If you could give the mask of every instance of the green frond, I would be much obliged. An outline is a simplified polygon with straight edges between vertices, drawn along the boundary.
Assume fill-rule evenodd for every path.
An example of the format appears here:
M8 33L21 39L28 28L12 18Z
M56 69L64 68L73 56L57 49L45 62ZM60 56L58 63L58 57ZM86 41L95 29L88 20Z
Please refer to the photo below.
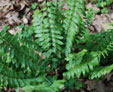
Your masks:
M36 49L32 50L31 49L26 46L28 45L24 45L18 41L19 39L18 34L14 36L7 32L4 32L4 29L0 34L0 39L2 40L0 48L0 55L3 57L0 57L1 62L8 65L12 65L12 67L17 69L18 71L18 68L25 69L28 67L31 69L29 70L34 70L34 72L37 68L36 63L36 59L39 59L39 55L36 53L34 53L34 50ZM19 54L16 54L17 53Z
M29 27L23 24L22 24L18 27L22 28L22 31L18 31L17 35L18 33L18 39L21 44L28 47L29 48L33 50L36 49L38 49L39 52L39 46L38 45L34 40L33 33L34 35L34 27L32 26Z
M67 64L67 67L66 67L68 71L66 73L64 73L64 76L67 76L68 79L70 79L70 78L74 78L74 75L76 75L77 77L80 77L80 75L82 75L83 74L85 76L86 74L93 70L94 68L95 67L99 65L98 53L95 52L92 52L88 54L88 53L85 56L86 50L85 51L85 54L84 51L82 51L83 53L81 55L82 55L80 60L79 59L77 60L77 57L79 57L79 53L78 53L78 56L75 56L74 58L72 58L73 61L69 61L69 64ZM75 62L79 62L77 65ZM76 58L75 60L74 58ZM70 62L72 62L71 64ZM88 58L87 58L88 57ZM76 61L75 61L76 60Z
M90 52L95 51L93 52L98 52L99 55L105 57L107 56L110 51L113 51L113 30L111 29L112 30L107 30L103 32L99 33L95 33L91 35L88 36L88 39L87 37L85 42L84 40L84 45L79 45L79 50L81 48L82 49L86 49Z
M90 79L99 78L104 75L110 73L113 69L113 64L108 66L102 67L100 66L96 68L93 72L90 73L90 78L89 76Z
M91 35L92 42L95 42L95 44L96 45L94 46L91 45L94 45L94 44L90 45L93 47L92 48L91 52L92 51L96 51L100 54L99 55L104 57L104 58L109 55L107 54L111 51L113 51L113 30L111 29L112 30L108 30L104 32L102 32L98 34Z
M87 53L87 50L83 50L78 53L74 53L70 54L69 55L66 59L68 61L70 62L66 65L66 69L68 69L68 70L77 65L81 63L85 54Z
M61 47L63 44L62 39L63 41L62 31L63 31L61 22L61 18L62 14L60 13L58 4L56 4L60 1L57 0L56 3L52 2L45 2L42 4L44 8L43 7L41 11L38 10L34 11L33 20L33 26L34 26L36 31L34 32L36 33L35 37L37 37L37 41L36 39L37 42L41 47L44 51L48 52L55 53L59 54L60 49L61 51Z
M104 58L109 55L107 54L111 51L113 51L113 30L108 30L108 32L104 32L104 35L103 40L105 41L100 42L98 46L100 51L97 52L101 55L99 56L103 56ZM100 36L100 38L101 38L101 37ZM98 43L98 42L97 41L97 43Z
M58 80L56 81L51 85L49 86L45 84L40 84L37 86L27 86L23 88L22 89L26 92L34 92L32 91L41 92L57 92L64 87L64 82L66 81L62 80Z
M73 43L73 42L75 39L75 35L80 31L81 31L78 26L80 25L81 27L83 24L84 23L82 18L81 15L81 14L85 13L83 12L84 8L84 1L82 0L69 0L67 1L68 7L69 9L65 11L64 27L64 28L66 32L65 32L67 36L66 39L66 48L65 53L67 57L68 55L71 51Z
M17 71L13 69L12 68L7 66L7 65L0 63L0 67L1 65L0 70L0 84L2 85L12 87L10 88L22 87L26 85L37 83L39 83L43 81L44 79L44 77L42 76L39 77L34 75L34 77L28 72L25 73L25 71Z
M18 34L14 35L12 35L6 31L9 29L6 27L0 32L0 84L5 86L9 86L13 88L13 87L17 88L15 87L22 87L31 83L38 83L39 81L39 80L38 76L36 72L38 68L37 64L39 59L40 59L39 55L36 53L35 52L35 47L34 49L22 43L20 39L19 41L19 36Z
M82 43L87 42L87 40L89 37L89 30L85 27L81 29L82 30L78 32L75 36L75 43L76 41L75 48L78 48L79 48L79 44ZM78 47L77 47L77 46L78 46Z
M18 72L14 70L13 70L10 68L6 67L6 65L0 64L1 68L0 66L0 84L7 87L8 86L12 88L23 87L27 85L33 84L36 83L34 84L42 82L44 79L44 77L43 76L37 77L36 76L34 77L30 76L30 74L20 71Z
M108 30L104 32L98 33L93 34L89 36L89 37L86 41L85 45L84 45L80 48L84 49L87 49L87 54L83 54L86 56L80 57L82 58L78 57L82 60L80 61L78 60L80 59L78 59L76 54L74 55L75 54L70 54L67 59L69 62L66 67L68 71L64 74L68 77L66 78L74 77L75 74L78 77L80 77L81 74L86 75L91 72L92 72L90 77L91 79L95 78L100 77L103 75L105 75L105 74L110 72L112 69L112 64L111 66L99 67L100 62L103 62L101 61L102 55L104 58L109 55L109 52L113 51L113 33L112 29L110 30ZM75 62L80 62L79 64L75 64L77 63ZM94 57L92 56L94 53ZM78 55L80 53L79 51Z

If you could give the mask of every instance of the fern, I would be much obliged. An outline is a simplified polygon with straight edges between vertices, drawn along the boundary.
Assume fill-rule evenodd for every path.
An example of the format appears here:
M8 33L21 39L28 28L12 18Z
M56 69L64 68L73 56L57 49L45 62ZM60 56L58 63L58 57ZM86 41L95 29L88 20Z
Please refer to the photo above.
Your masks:
M48 2L46 4L46 0L45 2L42 3L44 4L42 4L44 8L41 11L37 10L34 12L33 19L33 25L36 26L36 36L34 37L38 37L37 42L39 43L42 48L43 49L49 53L55 53L59 54L59 52L57 51L61 50L61 45L63 45L62 38L63 40L62 32L63 30L61 26L61 18L58 16L62 16L61 15L59 11L58 2L57 0L56 3Z
M113 50L113 45L112 47L113 42L112 38L113 40L113 35L112 34L113 30L112 29L110 30L106 30L105 32L97 33L93 34L88 37L88 40L86 40L85 45L80 47L81 48L87 49L91 52L92 51L98 52L100 55L101 57L101 55L105 57L108 53L106 53Z
M87 50L84 50L82 51L77 54L76 55L75 57L71 57L71 59L74 61L69 61L69 65L68 63L66 68L68 69L68 72L67 72L63 74L66 75L69 80L72 76L73 79L75 74L77 77L80 77L81 74L86 75L86 73L89 73L92 69L93 71L94 67L99 65L99 60L97 55L99 55L95 52L91 52L89 55L88 53L85 57L86 51ZM79 56L79 60L78 58ZM75 63L76 61L76 65ZM88 57L90 58L87 58Z
M66 40L66 47L65 54L68 56L69 53L71 53L72 46L75 38L75 36L79 31L79 27L78 26L82 25L83 22L81 16L79 15L81 11L82 13L84 9L84 1L82 0L77 1L79 0L71 0L73 1L68 0L67 2L68 4L68 8L69 8L66 12L65 16L66 18L64 20L64 25L66 32L67 35ZM80 5L81 3L81 7Z
M27 86L22 89L26 92L34 92L32 91L41 92L56 92L60 90L60 89L64 87L64 85L63 85L65 81L63 80L59 80L55 81L52 85L48 86L45 84L41 84L37 86Z
M69 79L72 77L73 78L75 74L77 77L80 77L80 75L87 75L87 73L94 72L92 73L91 74L91 78L90 76L88 77L92 79L94 78L101 77L101 76L106 74L112 71L112 65L110 66L106 66L102 68L98 65L102 62L101 59L102 57L107 58L105 57L109 55L109 52L113 51L113 37L112 30L113 32L112 28L111 30L108 30L104 32L98 34L96 33L89 36L88 40L86 40L85 45L81 46L82 47L78 46L83 49L83 48L88 50L87 53L87 54L84 58L82 55L81 60L83 61L78 61L80 60L76 58L79 57L79 53L83 53L84 51L84 50L76 54L75 57L70 57L71 53L68 58L71 58L67 60L69 61L68 65L67 63L67 69L69 71L63 74L66 75L68 78ZM76 65L75 62L76 62L80 63ZM68 67L70 67L72 68L68 68ZM72 55L74 56L73 53Z
M82 20L85 15L85 4L84 0L67 0L66 3L68 4L68 8L69 9L65 10L62 9L63 5L64 2L60 0L55 0L49 1L45 0L38 6L42 9L38 10L40 9L34 11L33 16L32 25L29 27L22 24L20 27L24 30L23 31L19 31L16 35L11 35L11 34L6 31L8 31L8 27L6 26L0 33L0 85L4 87L17 88L21 87L26 92L57 92L62 90L60 89L65 89L64 84L65 80L77 77L82 77L80 76L92 78L91 79L100 77L105 74L111 72L113 68L113 67L112 63L111 65L106 64L102 59L104 59L108 57L113 49L113 29L105 31L100 33L96 33L89 35L89 31L87 27L86 21ZM103 67L102 63L105 63Z
M10 87L18 87L18 86L22 87L28 84L31 84L32 82L37 83L39 82L39 79L43 80L40 78L38 78L38 74L37 76L36 71L38 68L36 64L36 60L34 59L38 59L39 55L35 53L34 52L35 48L32 52L27 46L28 45L22 45L22 42L20 45L18 38L19 40L18 34L14 36L10 34L7 32L6 32L8 29L6 26L0 33L1 46L0 47L0 62L1 60L0 64L1 68L0 66L0 83L5 86L10 85Z
M89 78L91 79L98 78L99 78L104 75L110 73L113 69L113 64L108 66L102 67L101 66L96 68L95 71L94 71L91 73Z

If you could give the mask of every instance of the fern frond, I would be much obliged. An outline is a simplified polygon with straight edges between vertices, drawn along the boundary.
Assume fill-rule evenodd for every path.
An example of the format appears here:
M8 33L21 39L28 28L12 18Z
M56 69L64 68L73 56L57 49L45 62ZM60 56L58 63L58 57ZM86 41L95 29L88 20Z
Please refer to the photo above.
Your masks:
M66 66L67 71L68 70L77 65L81 63L85 54L87 53L87 50L84 50L80 51L80 52L76 54L77 53L68 54L70 55L66 58L67 62L68 60L69 62Z
M107 30L107 31L97 34L92 35L92 37L91 37L92 41L95 41L96 44L95 44L96 46L95 47L94 46L92 46L93 48L92 48L92 51L97 51L99 53L100 57L103 56L104 58L109 55L108 54L110 51L113 51L113 30L111 29L111 30ZM103 39L103 40L102 40ZM92 45L93 45L93 44Z
M69 67L70 68L67 67L67 70L69 70L65 73L63 74L66 75L69 80L72 76L73 79L75 74L77 77L81 77L79 76L83 74L85 76L87 72L88 74L90 70L91 72L94 68L95 67L99 65L98 53L94 52L89 53L91 54L87 54L83 57L82 55L81 59L82 57L81 61L82 60L79 64L74 64L75 62L79 62L77 60L75 61L73 60L73 66L72 65L72 64L67 66L72 66L71 68Z
M98 52L99 55L105 57L107 56L110 51L113 51L113 30L111 29L112 30L107 30L103 32L99 33L95 33L91 35L89 35L89 36L85 42L84 41L84 45L79 45L79 50L81 48L82 49L86 49L90 52L95 51L93 52Z
M38 64L37 66L38 61L40 58L38 54L36 53L35 52L35 48L31 50L31 48L24 44L24 46L21 41L20 39L19 41L19 37L18 34L14 35L12 35L6 31L9 29L6 27L0 32L0 84L3 85L7 86L9 85L11 87L22 87L31 83L38 83L38 78L39 80L37 73L36 73L38 68Z
M21 45L19 41L18 40L18 35L16 35L14 36L9 33L5 32L2 31L0 34L0 39L2 40L0 48L0 50L2 57L0 58L1 60L1 62L5 63L3 64L13 65L11 66L17 69L21 67L21 69L23 68L24 70L27 66L28 67L32 70L36 70L37 68L35 59L38 59L39 57L39 55L35 53L34 52L35 48L34 50L30 50L29 48L24 45ZM19 54L16 54L17 53Z
M27 86L23 88L22 89L26 92L31 92L35 91L40 92L57 92L64 87L64 82L66 81L62 80L58 80L56 81L51 85L49 86L45 84L41 84L37 86Z
M101 55L99 56L103 56L104 58L109 55L107 54L111 51L113 51L113 30L109 30L108 32L104 33L105 37L104 35L104 41L100 42L98 46L99 46L100 51L97 52Z
M12 69L5 65L0 63L0 67L1 65L0 70L0 84L6 86L10 85L9 86L9 87L14 88L18 87L22 87L26 85L33 84L31 83L35 84L33 83L39 83L43 81L44 79L44 77L42 76L39 77L35 76L33 77L27 73L26 73L22 71L17 72L16 70L12 70Z
M75 37L75 41L76 41L75 48L77 48L78 45L79 45L80 43L83 43L87 41L87 39L89 38L89 30L87 28L84 27L84 28L82 28L80 32L77 33L76 35L75 35L76 37ZM76 46L77 45L77 46Z
M113 64L108 66L102 67L100 66L95 69L95 70L91 72L89 77L90 79L99 78L104 75L110 73L113 69Z
M86 53L88 54L84 56L86 57L81 57L83 61L81 61L81 63L77 65L74 63L78 61L79 63L79 58L77 61L76 58L77 60L77 56L73 55L74 56L70 58L72 59L67 60L70 62L67 64L67 68L68 72L66 74L68 78L73 77L74 77L74 75L78 76L79 78L81 74L86 75L86 73L89 73L95 71L96 72L92 73L91 78L94 78L99 77L111 71L112 69L111 67L113 66L107 66L105 67L107 70L108 67L108 72L106 69L106 71L104 70L104 66L103 68L98 68L100 69L100 73L99 71L98 73L99 70L96 71L95 70L96 68L100 63L101 61L102 63L101 59L102 55L105 59L106 55L107 57L110 51L113 51L113 35L112 31L113 33L112 29L110 30L106 30L108 31L102 32L97 34L97 33L90 35L88 39L86 40L86 44L81 47L83 50L83 48L89 50L87 51L91 53ZM93 53L95 56L94 57L90 54ZM103 74L101 71L104 71ZM74 59L75 57L76 59Z
M33 25L36 29L36 31L37 43L40 44L40 45L44 51L54 53L59 53L59 50L61 50L61 46L63 45L62 39L63 39L62 33L63 29L62 31L61 20L60 15L63 15L61 14L60 14L58 6L58 0L55 2L57 3L51 2L44 2L43 5L44 5L41 11L37 10L34 12L33 19Z
M65 33L67 34L66 41L66 48L65 53L67 57L68 55L71 51L73 43L73 42L75 39L75 34L79 32L79 28L78 25L81 25L82 26L83 21L80 15L80 12L84 13L82 12L84 8L84 1L82 0L68 0L67 3L68 3L68 7L69 9L65 11L65 12L64 27L66 31Z
M29 48L33 50L34 50L38 49L39 52L39 47L38 44L33 40L36 38L33 37L34 31L34 27L32 26L29 27L23 24L22 25L21 23L20 28L22 28L22 31L20 31L16 34L18 34L18 39L21 44L25 46L27 46L27 48Z

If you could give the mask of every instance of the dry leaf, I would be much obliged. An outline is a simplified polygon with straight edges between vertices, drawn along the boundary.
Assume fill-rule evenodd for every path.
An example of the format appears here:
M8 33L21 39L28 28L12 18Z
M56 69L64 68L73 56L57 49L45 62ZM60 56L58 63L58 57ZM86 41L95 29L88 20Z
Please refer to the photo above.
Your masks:
M105 92L105 88L104 90L105 87L101 80L97 82L96 80L87 80L86 83L88 88L86 89L90 90L94 90L95 89L99 92Z
M102 25L105 23L110 23L110 21L108 17L106 15L102 14L100 15L96 15L94 19L92 24L95 28L97 32L101 32L102 30L106 30L105 29Z
M112 27L111 23L104 23L103 25L102 23L102 28L103 26L104 30L113 29L113 25Z
M7 16L6 14L5 17L7 20L6 21L11 25L16 24L14 23L19 24L21 23L21 22L19 18L17 17L19 16L18 12L13 11L8 13L7 12Z
M89 4L86 4L86 8L91 8L95 11L100 11L100 9L96 7L96 5L91 3L87 3Z
M13 6L10 0L0 0L0 12L5 13L13 9Z
M15 2L14 6L18 12L19 11L20 11L24 9L24 8L27 4L28 3L24 1L26 0L19 0L15 1Z
M13 28L7 31L11 34L14 35L18 32L22 30L21 28L17 27L15 28Z

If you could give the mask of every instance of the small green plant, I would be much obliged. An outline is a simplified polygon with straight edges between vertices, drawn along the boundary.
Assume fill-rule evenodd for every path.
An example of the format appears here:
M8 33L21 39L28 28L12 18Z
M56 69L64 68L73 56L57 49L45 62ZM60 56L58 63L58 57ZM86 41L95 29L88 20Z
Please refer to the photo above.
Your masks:
M97 7L101 7L102 8L101 11L102 13L107 14L108 13L108 9L106 8L105 7L113 3L113 1L111 0L98 0L98 3L96 5Z
M69 89L70 90L77 89L78 90L82 87L82 83L78 81L75 79L72 78L65 83L65 88L66 86L67 90Z
M93 3L97 3L99 1L97 0L90 0L92 4Z
M103 8L101 11L102 13L107 14L108 12L107 8Z
M91 24L93 20L94 16L94 14L97 12L95 11L91 8L87 8L87 12L88 11L85 16L86 20L87 25L88 24Z
M102 76L112 71L113 67L112 63L108 65L106 62L103 62L110 54L113 49L113 29L110 29L100 33L96 33L89 35L89 31L88 30L86 21L84 21L82 17L86 16L85 11L85 4L84 0L69 0L65 2L68 4L68 9L63 11L62 6L64 2L60 0L49 1L49 2L45 0L40 6L42 8L39 10L35 10L33 16L32 25L29 27L22 24L20 27L24 30L23 31L19 31L16 35L11 35L11 34L7 32L8 28L7 25L0 33L0 82L1 86L6 87L14 88L18 89L20 87L22 88L24 92L56 92L67 91L66 88L67 87L71 89L74 87L78 89L82 86L81 83L77 83L77 81L70 82L68 81L73 80L77 77L80 78L81 76L85 77L89 77L91 79L97 78ZM72 85L71 87L68 85L63 86L69 82Z
M32 10L36 9L38 4L37 3L33 3L31 7L31 9L34 9Z
M113 1L111 0L98 0L97 7L104 7L109 5L113 3Z

